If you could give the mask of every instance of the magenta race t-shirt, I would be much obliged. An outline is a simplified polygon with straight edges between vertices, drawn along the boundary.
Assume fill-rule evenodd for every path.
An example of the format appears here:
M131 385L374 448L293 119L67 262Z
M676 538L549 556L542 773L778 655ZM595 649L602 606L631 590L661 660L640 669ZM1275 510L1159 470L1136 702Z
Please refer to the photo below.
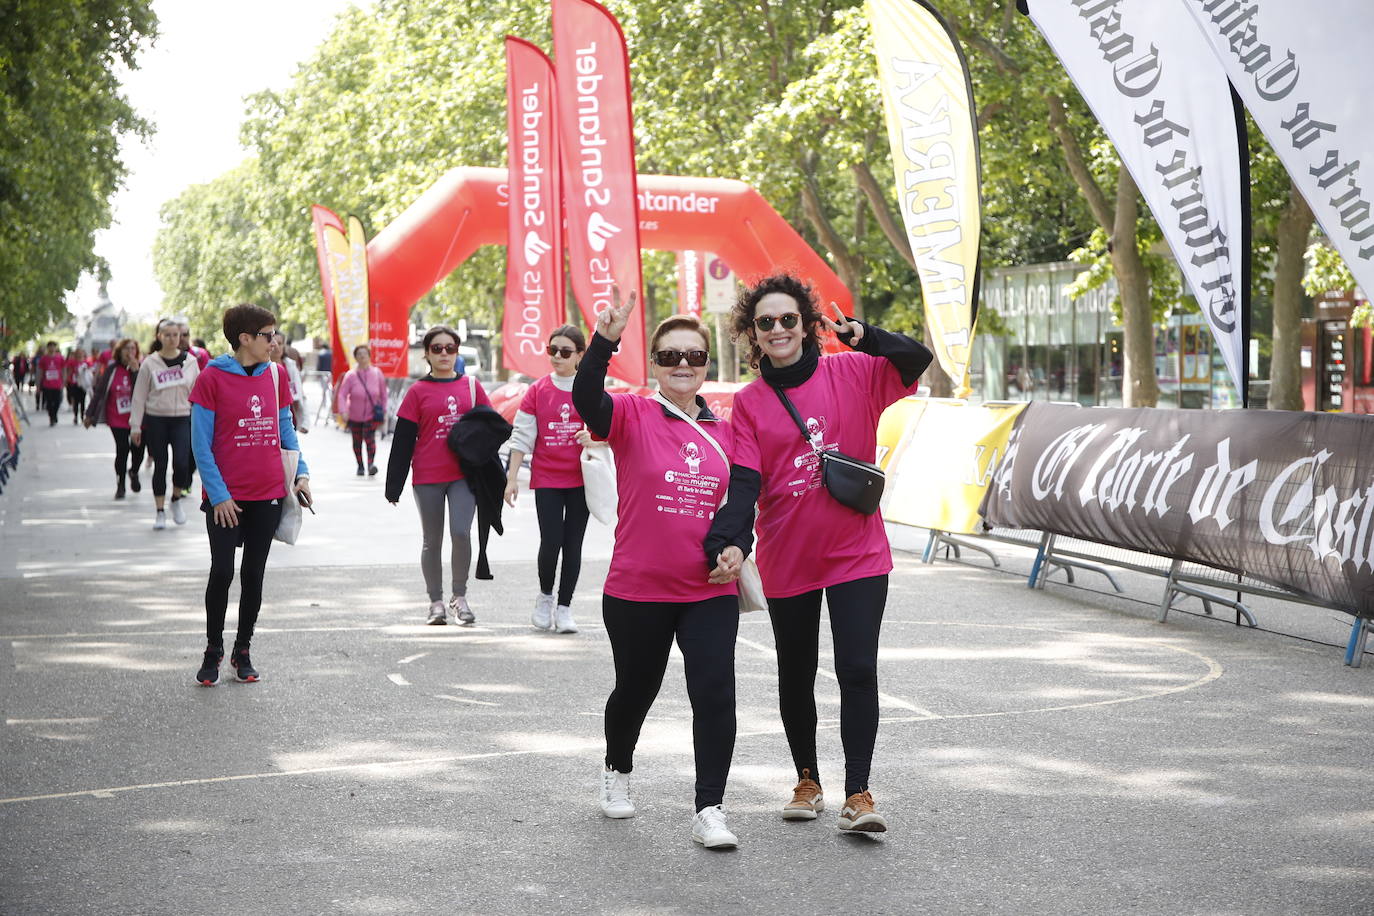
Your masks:
M614 406L608 441L615 454L619 506L613 554L603 593L625 600L647 602L693 602L736 593L736 584L711 585L702 543L728 486L729 467L716 450L685 421L667 416L660 402L636 395L612 395ZM720 421L698 421L730 456L733 438L729 425Z
M227 489L234 500L271 500L285 497L277 408L292 404L286 371L277 371L278 391L273 395L271 367L256 377L227 372L213 365L198 375L189 397L190 401L215 412L212 452Z
M444 483L463 478L456 455L447 446L447 434L461 416L476 405L490 405L490 401L480 382L475 382L475 403L470 399L468 378L459 376L452 380L421 379L413 384L406 393L396 414L398 418L409 420L418 426L417 440L411 464L413 484Z
M126 429L130 427L130 420L134 377L122 364L113 368L105 403L105 420L109 427Z
M562 391L554 383L551 376L546 376L531 384L518 407L521 411L536 418L536 436L531 462L531 488L574 488L583 486L580 457L581 447L576 440L576 433L583 428L583 421L573 406L571 391Z
M759 471L762 477L755 554L766 597L784 598L836 584L889 573L893 563L880 512L867 516L840 504L823 488L819 459L768 384L760 378L736 393L731 421L736 436L733 463ZM799 387L785 389L819 448L836 449L852 457L873 463L876 450L876 426L884 408L917 388L904 386L898 371L887 359L851 352L821 357L814 375Z
M63 387L63 377L65 369L65 358L58 354L40 356L37 362L38 366L38 376L40 380L40 387L46 389L59 389Z

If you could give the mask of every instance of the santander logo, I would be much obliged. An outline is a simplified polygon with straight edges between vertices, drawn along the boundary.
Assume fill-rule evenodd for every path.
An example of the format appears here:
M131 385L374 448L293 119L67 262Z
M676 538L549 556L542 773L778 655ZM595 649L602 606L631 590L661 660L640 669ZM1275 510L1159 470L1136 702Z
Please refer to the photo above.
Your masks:
M523 249L524 258L527 266L533 267L537 266L545 255L552 250L552 245L541 238L536 231L527 232L524 240Z
M587 235L590 247L597 252L603 252L609 239L620 233L622 229L610 223L597 211L593 211L587 221Z

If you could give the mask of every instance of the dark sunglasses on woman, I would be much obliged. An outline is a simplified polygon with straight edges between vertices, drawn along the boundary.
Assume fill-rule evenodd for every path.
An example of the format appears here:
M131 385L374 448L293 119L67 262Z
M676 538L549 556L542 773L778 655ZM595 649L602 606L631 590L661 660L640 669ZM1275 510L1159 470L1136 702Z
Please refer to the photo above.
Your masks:
M699 349L685 351L673 349L658 350L653 354L656 364L661 367L670 368L678 366L682 360L686 359L688 365L692 367L701 367L707 365L709 356L708 351Z
M546 348L547 355L551 356L560 356L564 359L570 359L576 351L575 348L567 347L561 347L550 345Z
M784 329L791 330L797 327L801 317L798 312L791 312L776 316L759 316L754 319L754 323L760 331L768 332L773 329L775 322L780 324Z
M455 344L431 344L429 348L429 352L436 355L441 354L457 354L459 347Z

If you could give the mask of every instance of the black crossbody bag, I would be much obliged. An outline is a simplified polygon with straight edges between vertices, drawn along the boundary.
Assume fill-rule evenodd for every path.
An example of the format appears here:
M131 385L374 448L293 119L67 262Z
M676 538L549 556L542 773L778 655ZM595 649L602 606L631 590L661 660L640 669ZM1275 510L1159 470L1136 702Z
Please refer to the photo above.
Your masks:
M843 505L865 515L877 513L885 485L885 475L881 468L873 464L854 458L834 449L817 449L812 445L821 462L822 480L830 495ZM812 440L797 410L781 388L771 386L801 433L803 440L811 444Z

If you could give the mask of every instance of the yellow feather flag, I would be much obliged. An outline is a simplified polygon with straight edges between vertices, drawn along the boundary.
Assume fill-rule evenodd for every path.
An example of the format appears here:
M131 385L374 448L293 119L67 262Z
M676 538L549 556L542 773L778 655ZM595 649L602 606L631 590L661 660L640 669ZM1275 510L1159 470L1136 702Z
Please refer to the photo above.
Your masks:
M961 398L970 393L968 368L977 306L980 224L979 156L971 86L964 58L944 20L924 0L867 0L866 11L872 30L901 211L920 281L931 339L927 342Z
M357 346L368 344L370 335L368 278L365 234L360 219L349 216L347 237L334 226L325 226L322 230L330 273L341 353L335 354L335 358L343 361L345 365L352 366L352 354Z

